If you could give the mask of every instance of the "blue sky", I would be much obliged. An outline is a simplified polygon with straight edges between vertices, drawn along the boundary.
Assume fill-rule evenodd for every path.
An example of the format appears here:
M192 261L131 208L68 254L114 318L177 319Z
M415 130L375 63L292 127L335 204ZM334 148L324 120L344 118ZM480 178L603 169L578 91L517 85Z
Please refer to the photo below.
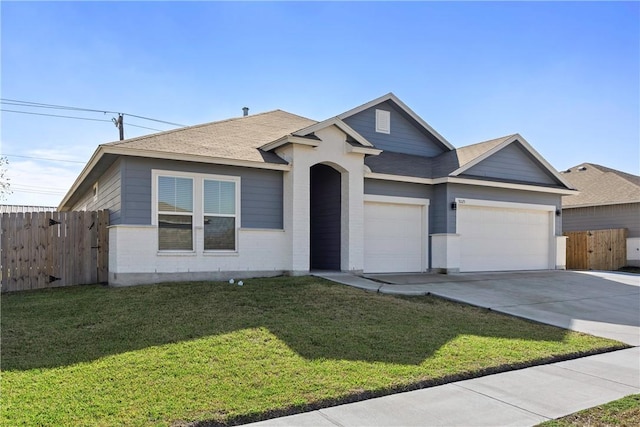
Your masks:
M409 2L405 3L371 2L255 2L1 2L1 98L127 113L188 125L240 116L245 105L253 114L278 108L321 121L389 92L393 92L456 147L518 132L558 170L589 161L636 174L640 174L640 3L636 2ZM1 108L106 120L91 121L2 112L2 155L7 155L13 193L3 203L57 205L98 145L118 139L117 129L109 121L115 114L18 107L4 103ZM155 131L131 127L127 123L166 131L174 126L125 116L125 135L130 138Z

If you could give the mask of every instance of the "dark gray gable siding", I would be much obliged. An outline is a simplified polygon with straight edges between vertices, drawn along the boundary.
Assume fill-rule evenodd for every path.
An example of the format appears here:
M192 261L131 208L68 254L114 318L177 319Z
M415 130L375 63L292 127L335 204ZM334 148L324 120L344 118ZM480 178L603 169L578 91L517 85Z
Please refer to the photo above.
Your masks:
M72 210L80 210L85 208L89 211L108 209L110 217L110 224L115 225L121 223L121 162L117 161L111 165L97 181L98 185L98 195L97 200L93 200L93 183L89 190L85 192L76 204L72 206Z
M596 206L589 207L564 209L562 213L562 222L564 231L580 231L624 228L628 228L628 237L640 237L640 203L630 203L628 204Z
M431 157L436 156L446 151L438 140L415 126L400 113L392 104L387 101L342 120L370 142L377 148L384 150L401 153ZM389 111L391 117L390 134L381 133L375 132L375 110L378 109Z
M423 184L390 181L366 178L364 182L364 194L401 197L420 198L430 199L432 194L431 186Z
M559 184L559 182L541 165L518 143L514 142L466 171L461 176L465 175L479 177L486 177L518 182L528 182L548 185Z
M440 199L434 208L443 209L445 216L444 221L440 221L437 229L430 232L435 233L456 233L456 210L451 209L451 204L458 198L462 198L486 200L505 202L523 203L555 206L557 210L561 208L561 196L554 194L489 187L478 187L470 185L454 184L446 184L446 203L443 204ZM562 221L561 216L555 216L555 235L562 235Z
M215 174L241 177L241 228L252 228L283 229L283 187L282 172L276 171L229 166L154 159L136 158L123 159L122 178L124 184L122 198L122 224L150 224L152 208L151 203L152 192L151 173L152 169L209 174Z

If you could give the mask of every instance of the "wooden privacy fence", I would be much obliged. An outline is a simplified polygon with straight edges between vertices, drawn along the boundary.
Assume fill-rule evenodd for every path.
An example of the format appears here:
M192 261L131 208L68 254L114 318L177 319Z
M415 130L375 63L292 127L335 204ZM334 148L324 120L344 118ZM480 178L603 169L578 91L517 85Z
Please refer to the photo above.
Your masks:
M608 229L601 230L565 232L564 235L568 237L566 244L566 265L567 269L595 270L616 270L626 265L626 247L627 229Z
M1 235L0 258L2 292L106 282L108 278L108 236L109 214L107 210L100 211L3 213L0 220Z

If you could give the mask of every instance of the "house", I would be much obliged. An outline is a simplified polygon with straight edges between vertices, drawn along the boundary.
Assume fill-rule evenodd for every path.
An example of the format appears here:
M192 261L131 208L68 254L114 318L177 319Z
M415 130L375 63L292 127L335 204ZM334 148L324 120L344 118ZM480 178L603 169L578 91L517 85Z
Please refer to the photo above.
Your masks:
M203 280L287 274L306 274L311 270L337 270L361 273L441 271L445 272L564 269L565 249L560 216L561 196L575 194L569 183L518 134L511 135L457 149L392 93L320 122L279 110L224 120L100 145L62 201L59 210L109 209L111 226L109 232L109 281L113 286L174 280Z
M11 213L34 212L50 212L58 210L54 207L35 205L8 205L2 204L0 207L0 213Z
M563 196L563 203L562 226L564 231L578 231L612 229L623 228L627 229L626 251L627 255L627 266L640 266L640 176L630 174L592 163L583 163L562 172L563 178L579 191L579 194Z

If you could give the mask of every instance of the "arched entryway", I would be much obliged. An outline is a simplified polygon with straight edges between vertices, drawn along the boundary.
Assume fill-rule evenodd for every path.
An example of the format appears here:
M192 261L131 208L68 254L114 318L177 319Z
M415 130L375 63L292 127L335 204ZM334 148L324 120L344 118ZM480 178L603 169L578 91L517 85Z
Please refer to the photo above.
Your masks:
M341 173L330 166L318 163L310 168L310 268L317 270L341 270Z

